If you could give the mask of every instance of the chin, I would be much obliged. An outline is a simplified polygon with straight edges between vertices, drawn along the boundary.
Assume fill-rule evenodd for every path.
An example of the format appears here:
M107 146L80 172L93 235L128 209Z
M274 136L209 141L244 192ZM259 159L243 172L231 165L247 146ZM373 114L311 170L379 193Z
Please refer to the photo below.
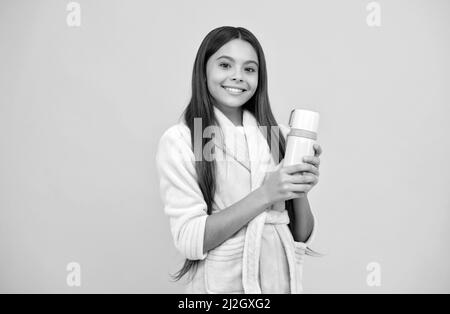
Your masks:
M234 108L238 108L243 106L245 104L243 103L222 103L227 107Z
M237 108L243 106L248 100L247 98L246 100L240 99L231 99L227 98L229 99L225 99L220 102L221 103L229 107Z

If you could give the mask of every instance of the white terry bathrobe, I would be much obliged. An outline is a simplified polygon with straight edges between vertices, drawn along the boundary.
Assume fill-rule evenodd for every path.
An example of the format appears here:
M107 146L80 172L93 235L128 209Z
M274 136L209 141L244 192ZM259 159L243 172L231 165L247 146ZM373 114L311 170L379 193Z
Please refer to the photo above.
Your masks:
M302 279L303 259L314 236L317 225L314 213L314 226L312 234L306 242L298 242L294 240L288 227L289 217L283 201L275 204L264 211L219 246L203 254L203 246L207 206L198 184L194 163L194 153L192 148L189 129L182 121L167 130L160 139L156 157L157 168L160 179L160 189L165 213L169 216L171 232L176 247L185 258L199 261L197 272L186 288L186 293L293 293L302 293ZM257 122L251 112L243 110L243 127L237 127L218 109L214 107L215 114L224 133L224 142L216 141L216 190L213 206L213 213L225 209L245 197L263 183L267 172L273 171L276 165L263 134L257 127ZM287 136L290 128L279 124L283 137Z

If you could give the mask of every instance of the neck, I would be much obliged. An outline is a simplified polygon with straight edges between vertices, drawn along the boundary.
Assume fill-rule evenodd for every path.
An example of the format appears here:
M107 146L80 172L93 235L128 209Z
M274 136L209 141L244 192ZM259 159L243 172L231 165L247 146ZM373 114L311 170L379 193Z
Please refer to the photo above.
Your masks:
M243 111L240 107L234 108L226 107L218 105L217 107L232 123L236 126L243 126Z

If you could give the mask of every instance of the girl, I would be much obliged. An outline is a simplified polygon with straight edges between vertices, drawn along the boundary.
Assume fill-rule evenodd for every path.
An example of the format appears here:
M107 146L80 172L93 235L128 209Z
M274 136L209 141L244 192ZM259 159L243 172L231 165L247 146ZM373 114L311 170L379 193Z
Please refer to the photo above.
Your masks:
M186 293L301 293L302 268L304 255L314 253L307 246L312 240L316 227L315 220L306 195L318 182L321 147L315 144L315 155L305 158L305 163L286 167L281 167L285 149L285 140L290 128L277 124L270 107L267 90L267 74L264 53L258 41L251 32L241 27L220 27L211 31L202 42L195 60L192 79L192 97L184 113L184 120L166 130L160 139L156 159L164 210L169 217L171 230L176 247L187 260L174 278L178 280L188 273L190 279L187 286ZM265 134L261 126L269 127L269 131Z

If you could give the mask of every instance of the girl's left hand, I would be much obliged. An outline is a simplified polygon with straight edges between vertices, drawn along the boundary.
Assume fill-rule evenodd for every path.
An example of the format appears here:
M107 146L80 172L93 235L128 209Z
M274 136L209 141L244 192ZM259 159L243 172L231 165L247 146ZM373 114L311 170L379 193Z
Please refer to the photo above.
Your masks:
M304 160L304 167L309 168L309 170L305 170L291 175L298 177L296 178L304 184L309 185L309 188L303 193L302 197L308 194L309 190L317 184L319 180L319 172L320 160L319 156L320 156L322 152L322 148L319 144L315 143L314 145L315 155L313 156L305 156L303 160ZM269 209L280 211L285 211L285 206L284 202L279 202L272 205ZM311 177L311 182L306 182L301 178L307 176ZM283 161L281 161L276 169L283 166ZM266 180L267 174L264 180Z
M322 152L322 148L319 144L315 143L314 145L315 155L313 156L305 156L302 161L306 164L310 165L310 170L304 171L300 173L300 175L305 176L305 175L311 177L311 182L307 184L311 186L309 190L317 184L319 180L319 172L320 160L319 156L320 156Z

